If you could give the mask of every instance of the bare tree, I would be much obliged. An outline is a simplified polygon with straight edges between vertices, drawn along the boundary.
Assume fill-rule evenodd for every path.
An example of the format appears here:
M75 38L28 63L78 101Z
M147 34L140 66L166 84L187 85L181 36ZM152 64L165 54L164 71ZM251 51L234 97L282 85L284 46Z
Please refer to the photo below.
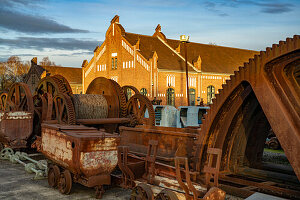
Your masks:
M30 67L31 66L25 63L25 65L18 56L12 56L5 62L1 62L0 65L0 91L7 91L11 85L12 84L16 82L21 82L28 71Z
M40 63L40 64L42 67L55 66L55 63L50 60L49 57L44 57Z

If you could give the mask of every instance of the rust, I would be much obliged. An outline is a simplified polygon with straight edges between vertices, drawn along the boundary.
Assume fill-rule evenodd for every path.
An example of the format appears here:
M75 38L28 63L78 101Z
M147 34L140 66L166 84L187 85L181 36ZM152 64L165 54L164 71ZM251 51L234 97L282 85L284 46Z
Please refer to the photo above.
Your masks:
M77 119L76 122L80 124L90 125L97 124L95 125L100 124L120 124L129 123L133 120L129 118L105 118L103 119Z

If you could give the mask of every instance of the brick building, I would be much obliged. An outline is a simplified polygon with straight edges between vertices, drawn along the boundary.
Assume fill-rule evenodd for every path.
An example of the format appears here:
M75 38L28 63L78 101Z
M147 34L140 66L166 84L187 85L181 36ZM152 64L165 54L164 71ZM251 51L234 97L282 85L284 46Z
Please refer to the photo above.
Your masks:
M24 79L24 82L28 84L32 93L34 93L34 91L38 84L41 79L47 76L52 75L56 75L56 74L64 76L68 81L71 87L74 94L78 94L82 93L82 69L78 68L65 67L57 66L43 66L37 65L37 57L33 58L31 62L31 66L27 74Z
M160 24L156 28L154 34L150 36L131 33L126 32L122 25L119 22L119 16L115 16L112 20L106 34L104 42L94 50L94 56L89 62L85 60L82 65L83 92L87 89L89 84L97 77L101 76L113 79L121 85L133 85L146 95L151 99L155 97L162 100L162 104L166 104L178 106L187 104L184 44L177 40L169 39L162 33ZM187 44L187 50L189 78L190 98L191 105L197 104L197 99L203 98L204 102L209 104L223 84L235 70L250 58L254 56L258 52L249 50L195 43L192 42Z

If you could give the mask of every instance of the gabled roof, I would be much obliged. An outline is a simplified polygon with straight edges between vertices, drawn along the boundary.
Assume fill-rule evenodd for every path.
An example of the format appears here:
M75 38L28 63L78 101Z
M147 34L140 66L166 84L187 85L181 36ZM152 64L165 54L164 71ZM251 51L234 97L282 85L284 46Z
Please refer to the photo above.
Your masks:
M68 81L69 83L82 84L82 69L80 68L65 67L57 66L41 66L36 64L36 59L35 57L31 63L31 67L26 76L24 79L24 82L27 82L29 77L32 74L36 74L40 78L45 71L51 75L56 75L56 74L64 76Z
M135 45L139 39L140 43L139 48L140 49L140 53L147 59L153 58L152 57L155 51L156 52L158 56L158 68L160 69L173 70L185 70L185 63L183 59L181 58L161 41L156 37L143 35L136 34L132 33L128 33L126 32L124 37L131 45ZM194 69L190 67L189 68L190 73L191 72L195 70Z
M215 45L211 45L196 43L188 43L188 59L189 63L195 63L200 56L202 61L201 66L201 71L203 72L226 73L231 74L251 58L256 54L260 53L256 51L242 49L219 46ZM156 50L158 57L158 68L166 70L178 70L182 71L185 70L184 52L184 48L180 48L180 55L182 56L177 55L176 49L180 44L180 40L165 39L166 44L156 36L149 36L125 32L124 38L133 45L135 45L139 39L140 53L147 59L151 58ZM189 65L189 71L191 72L196 71Z
M82 82L82 69L80 68L65 67L55 66L44 66L44 68L50 75L54 75L58 74L63 76L67 79L69 83L81 84Z

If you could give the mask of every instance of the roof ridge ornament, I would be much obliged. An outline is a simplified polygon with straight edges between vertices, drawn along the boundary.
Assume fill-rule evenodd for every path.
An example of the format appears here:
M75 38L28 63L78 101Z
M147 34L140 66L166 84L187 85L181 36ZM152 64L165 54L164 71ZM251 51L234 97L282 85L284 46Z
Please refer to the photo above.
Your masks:
M167 39L165 35L161 32L161 26L159 23L155 29L155 33L153 35L154 37L158 37L164 40L165 41L167 41Z
M159 23L155 29L156 32L161 32L161 25Z
M116 14L112 20L111 19L111 24L115 23L119 23L119 16L117 15Z

